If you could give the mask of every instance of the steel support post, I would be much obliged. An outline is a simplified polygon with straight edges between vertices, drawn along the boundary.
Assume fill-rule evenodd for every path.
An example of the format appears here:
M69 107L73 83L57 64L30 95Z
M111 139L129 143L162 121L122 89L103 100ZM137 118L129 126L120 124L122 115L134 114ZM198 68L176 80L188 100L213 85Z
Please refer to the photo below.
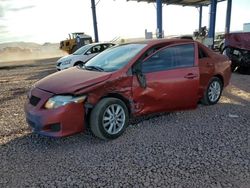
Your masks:
M96 7L95 0L91 0L91 6L92 10L93 22L94 30L95 42L99 42L98 31L97 24L96 11Z
M156 0L157 8L157 38L161 38L163 37L162 28L162 0Z
M231 16L232 6L232 0L227 0L227 7L226 18L225 33L229 33L230 31Z
M215 35L215 30L216 18L217 4L217 0L209 0L211 1L210 10L210 19L209 26L208 37L213 41L211 41L212 43L211 48L213 48L214 41Z
M201 31L202 23L202 13L203 7L204 6L200 5L199 10L199 31Z

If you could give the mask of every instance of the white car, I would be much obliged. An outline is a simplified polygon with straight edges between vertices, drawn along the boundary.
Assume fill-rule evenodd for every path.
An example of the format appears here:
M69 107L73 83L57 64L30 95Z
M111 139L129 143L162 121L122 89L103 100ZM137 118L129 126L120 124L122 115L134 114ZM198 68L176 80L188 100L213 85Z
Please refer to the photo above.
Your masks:
M110 43L93 43L91 44L90 44L83 46L74 52L74 53L63 57L58 60L57 63L56 67L58 71L72 67L80 64L84 64L90 59L99 53L110 47L114 46L116 44Z

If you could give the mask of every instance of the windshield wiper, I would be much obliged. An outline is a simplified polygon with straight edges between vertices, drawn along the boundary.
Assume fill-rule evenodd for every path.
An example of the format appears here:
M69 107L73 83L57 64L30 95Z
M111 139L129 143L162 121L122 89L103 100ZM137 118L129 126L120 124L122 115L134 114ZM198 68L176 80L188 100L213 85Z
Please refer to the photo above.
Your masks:
M84 66L86 70L96 70L102 72L104 71L104 69L100 67L96 66Z

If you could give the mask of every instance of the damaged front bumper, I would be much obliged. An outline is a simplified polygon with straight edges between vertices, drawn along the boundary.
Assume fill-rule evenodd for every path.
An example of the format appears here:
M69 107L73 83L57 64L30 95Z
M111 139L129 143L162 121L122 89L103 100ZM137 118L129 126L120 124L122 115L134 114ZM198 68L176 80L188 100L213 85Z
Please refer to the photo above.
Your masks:
M71 135L85 130L85 112L83 103L70 103L64 106L59 107L55 109L45 109L43 106L44 104L53 94L47 92L36 88L35 87L32 91L31 95L36 97L40 99L37 105L31 104L30 100L27 101L24 108L27 122L33 131L39 134L47 136L56 137L61 137Z

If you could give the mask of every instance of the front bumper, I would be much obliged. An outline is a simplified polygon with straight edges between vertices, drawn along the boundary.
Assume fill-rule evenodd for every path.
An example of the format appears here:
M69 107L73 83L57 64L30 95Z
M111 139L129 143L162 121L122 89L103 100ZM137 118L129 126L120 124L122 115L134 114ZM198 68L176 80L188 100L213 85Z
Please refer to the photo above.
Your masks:
M59 71L70 68L71 67L73 66L70 64L66 65L60 64L56 66L57 71Z
M71 103L67 105L54 109L44 109L43 106L44 104L53 94L47 92L36 88L32 90L31 95L35 96L41 99L36 106L32 105L28 100L25 104L25 110L26 120L29 125L33 131L39 134L54 137L61 137L71 135L85 130L85 112L84 108L83 103Z

